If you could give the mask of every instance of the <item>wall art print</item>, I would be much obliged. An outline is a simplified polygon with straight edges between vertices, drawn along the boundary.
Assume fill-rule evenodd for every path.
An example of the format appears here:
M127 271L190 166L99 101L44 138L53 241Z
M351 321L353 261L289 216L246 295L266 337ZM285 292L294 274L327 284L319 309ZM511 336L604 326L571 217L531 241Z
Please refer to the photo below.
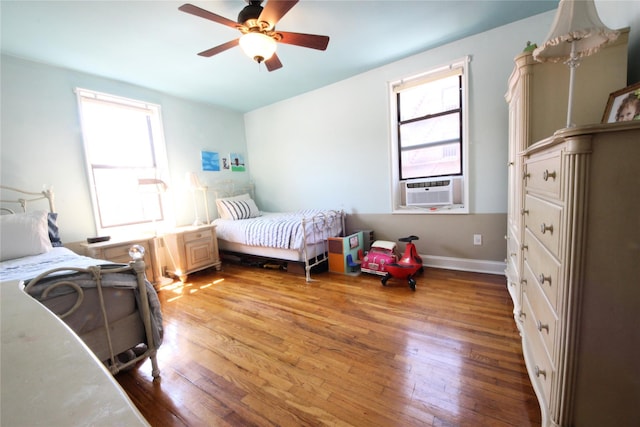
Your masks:
M230 153L229 158L230 159L231 171L240 172L244 172L245 170L245 163L243 155L238 153Z
M220 171L220 160L218 152L202 151L201 154L202 171Z

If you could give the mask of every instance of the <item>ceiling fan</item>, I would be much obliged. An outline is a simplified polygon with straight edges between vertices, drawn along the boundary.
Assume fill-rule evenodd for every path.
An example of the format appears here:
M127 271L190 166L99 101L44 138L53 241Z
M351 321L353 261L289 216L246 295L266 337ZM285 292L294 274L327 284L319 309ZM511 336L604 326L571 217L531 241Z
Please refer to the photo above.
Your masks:
M178 7L181 11L231 27L240 31L243 35L238 38L198 53L199 56L210 57L239 45L248 56L259 63L264 62L268 71L275 71L283 66L275 52L277 42L320 50L326 50L329 40L328 36L280 31L276 31L275 26L282 17L296 4L299 0L270 0L262 7L263 0L244 0L248 3L239 14L236 22L188 3Z

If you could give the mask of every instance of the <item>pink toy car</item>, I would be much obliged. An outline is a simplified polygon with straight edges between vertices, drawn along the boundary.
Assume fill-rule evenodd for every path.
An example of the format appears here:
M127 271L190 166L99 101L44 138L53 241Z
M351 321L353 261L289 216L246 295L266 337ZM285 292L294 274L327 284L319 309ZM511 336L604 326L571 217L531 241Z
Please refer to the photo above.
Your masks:
M377 240L373 243L370 250L365 255L361 263L361 271L382 276L386 276L387 272L386 267L389 264L395 263L398 261L398 257L396 247L396 243L388 241Z

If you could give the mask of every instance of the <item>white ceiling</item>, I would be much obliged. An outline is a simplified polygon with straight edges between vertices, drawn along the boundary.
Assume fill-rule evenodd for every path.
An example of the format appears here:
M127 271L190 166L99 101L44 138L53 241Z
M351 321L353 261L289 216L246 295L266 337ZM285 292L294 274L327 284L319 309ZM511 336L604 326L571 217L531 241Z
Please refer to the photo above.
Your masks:
M276 28L286 31L327 35L331 37L327 51L321 51L280 44L277 51L284 68L271 72L247 58L238 47L209 58L200 57L196 53L238 37L240 33L231 28L179 11L178 7L188 1L50 1L0 0L1 53L77 70L142 86L177 96L246 112L332 83L437 46L556 8L559 0L469 0L465 1L403 0L302 0L281 19ZM195 5L235 21L245 2L241 0L191 1Z

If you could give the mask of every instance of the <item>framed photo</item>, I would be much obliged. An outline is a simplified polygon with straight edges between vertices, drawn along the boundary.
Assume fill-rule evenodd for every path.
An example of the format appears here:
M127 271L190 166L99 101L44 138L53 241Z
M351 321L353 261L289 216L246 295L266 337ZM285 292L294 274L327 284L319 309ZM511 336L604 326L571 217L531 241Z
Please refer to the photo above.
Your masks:
M359 241L358 234L356 234L349 237L350 248L353 249L357 248L359 245Z
M640 120L640 81L623 89L621 89L610 94L601 123L609 123L634 120Z

